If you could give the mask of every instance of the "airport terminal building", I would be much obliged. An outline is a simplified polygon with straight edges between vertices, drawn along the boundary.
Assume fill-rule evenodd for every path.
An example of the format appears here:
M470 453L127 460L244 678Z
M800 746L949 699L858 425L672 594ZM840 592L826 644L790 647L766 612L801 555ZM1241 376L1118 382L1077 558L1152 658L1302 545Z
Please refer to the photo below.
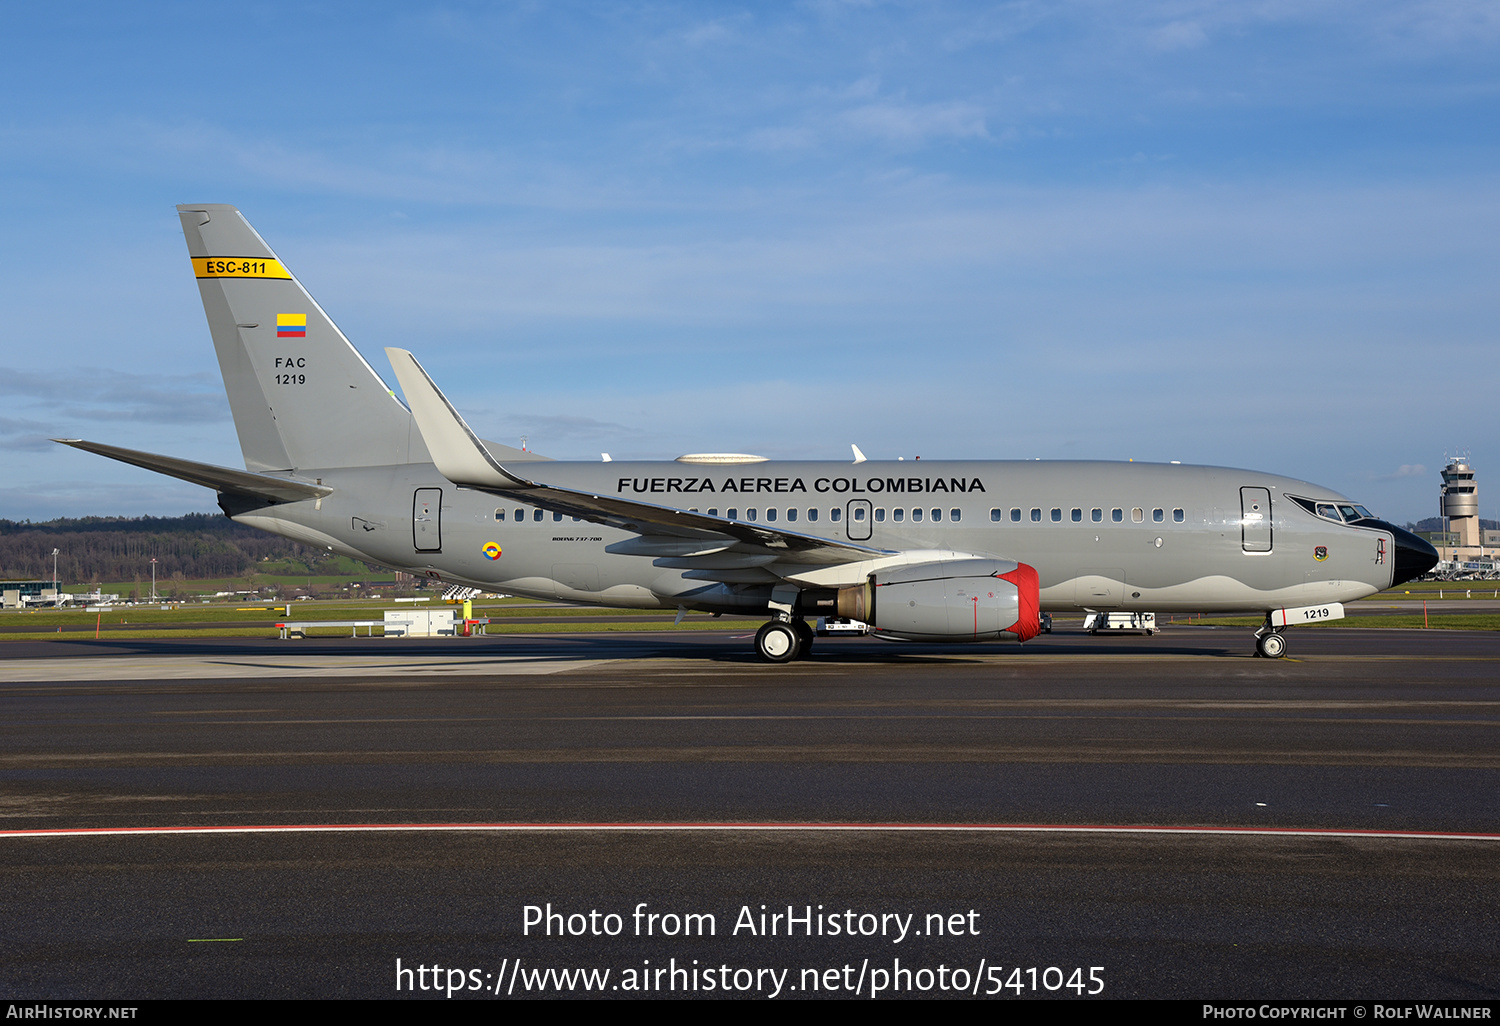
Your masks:
M53 602L56 594L51 580L44 581L0 581L0 607L8 609L22 608L26 606Z

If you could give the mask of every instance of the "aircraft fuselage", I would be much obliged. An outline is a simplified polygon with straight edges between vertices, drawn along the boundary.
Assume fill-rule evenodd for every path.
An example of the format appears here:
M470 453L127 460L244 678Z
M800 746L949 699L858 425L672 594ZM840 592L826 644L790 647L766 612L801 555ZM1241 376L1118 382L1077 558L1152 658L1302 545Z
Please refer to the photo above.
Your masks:
M1044 610L1256 611L1360 599L1392 585L1399 531L1379 520L1345 525L1316 516L1290 498L1348 503L1328 488L1276 475L1214 467L1111 462L869 461L863 463L773 462L725 466L618 462L545 464L549 484L707 513L891 551L891 555L832 567L783 564L762 556L737 559L731 545L717 570L673 568L671 557L611 552L638 535L530 505L522 488L511 498L455 486L427 464L303 471L335 489L321 500L279 504L237 514L235 519L353 557L445 581L538 598L645 608L684 607L714 611L765 609L765 589L782 579L810 586L843 587L858 583L874 567L958 554L1005 558L1033 565L1039 576Z

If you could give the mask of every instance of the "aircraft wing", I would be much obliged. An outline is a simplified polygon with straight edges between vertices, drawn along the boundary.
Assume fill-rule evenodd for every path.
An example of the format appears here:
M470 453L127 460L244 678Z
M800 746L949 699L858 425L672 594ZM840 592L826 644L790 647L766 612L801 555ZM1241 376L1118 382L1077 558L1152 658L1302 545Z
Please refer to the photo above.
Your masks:
M409 351L389 347L385 350L429 451L440 473L456 485L516 498L558 512L644 535L640 544L620 546L618 550L672 558L674 566L733 547L736 554L774 556L779 563L834 565L892 553L888 550L633 500L551 485L529 475L535 465L527 465L525 477L497 462Z
M294 502L326 496L334 490L330 487L260 474L78 439L51 439L57 442L223 492L231 492L259 498L271 503Z

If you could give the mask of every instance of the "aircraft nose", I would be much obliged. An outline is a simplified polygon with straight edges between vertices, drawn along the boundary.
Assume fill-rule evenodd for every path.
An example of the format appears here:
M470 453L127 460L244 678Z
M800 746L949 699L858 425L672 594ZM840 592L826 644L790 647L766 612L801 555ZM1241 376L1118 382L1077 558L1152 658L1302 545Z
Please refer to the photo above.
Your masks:
M1387 525L1393 536L1395 551L1392 587L1411 580L1424 574L1437 564L1439 556L1435 548L1426 541L1411 532L1393 525Z

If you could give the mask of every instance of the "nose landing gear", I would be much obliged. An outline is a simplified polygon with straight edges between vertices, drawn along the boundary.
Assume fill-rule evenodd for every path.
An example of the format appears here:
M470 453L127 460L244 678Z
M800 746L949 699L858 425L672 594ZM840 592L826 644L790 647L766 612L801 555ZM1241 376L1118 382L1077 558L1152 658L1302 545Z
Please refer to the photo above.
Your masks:
M1283 657L1286 651L1287 643L1285 638L1279 630L1266 625L1255 635L1255 656L1274 659Z

